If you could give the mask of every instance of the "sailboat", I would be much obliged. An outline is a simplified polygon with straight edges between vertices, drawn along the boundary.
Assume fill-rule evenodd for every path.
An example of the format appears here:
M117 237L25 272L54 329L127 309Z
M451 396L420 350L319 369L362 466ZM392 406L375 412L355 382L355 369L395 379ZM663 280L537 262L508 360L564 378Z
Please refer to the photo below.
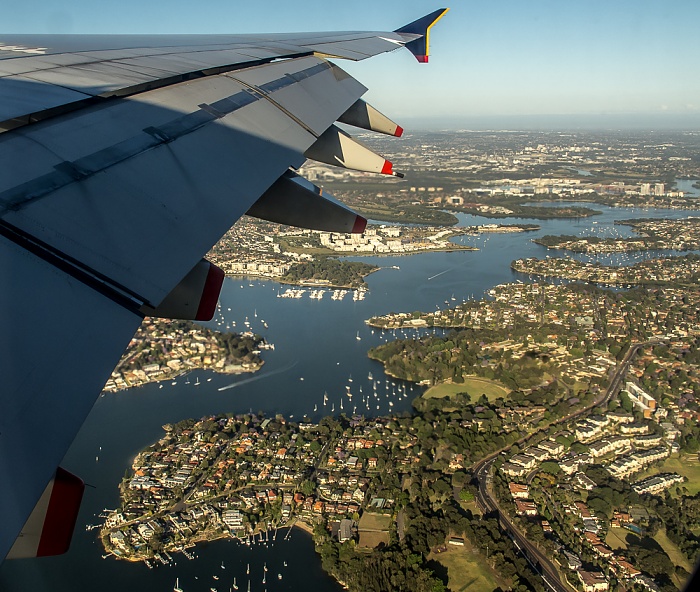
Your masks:
M183 591L179 586L179 578L176 578L176 583L173 589L174 592L183 592Z
M238 587L236 583L236 578L234 577L232 586L233 590L238 590Z

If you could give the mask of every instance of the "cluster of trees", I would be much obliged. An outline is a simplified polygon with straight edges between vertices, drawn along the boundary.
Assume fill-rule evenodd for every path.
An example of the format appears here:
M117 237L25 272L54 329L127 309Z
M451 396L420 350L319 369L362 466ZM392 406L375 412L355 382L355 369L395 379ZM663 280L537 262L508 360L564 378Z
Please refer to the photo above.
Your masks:
M341 261L330 257L319 257L314 260L298 263L292 266L286 275L282 278L283 282L295 283L310 282L323 282L333 287L360 287L364 285L364 277L379 268L375 266L360 262Z
M513 213L487 213L488 217L494 218L519 217L541 219L580 218L592 216L602 212L585 207L566 205L559 207L549 207L539 206L523 203L525 201L523 197L517 197L513 198L504 196L494 196L489 201L489 205L504 207ZM477 205L465 205L466 206L450 208L480 216L485 216L484 212L477 209Z
M404 541L399 541L393 532L389 544L365 553L354 553L354 543L349 542L341 544L333 542L321 526L316 530L317 551L321 554L323 567L353 591L372 591L395 590L440 592L445 590L446 576L445 569L435 561L428 561L429 554L444 544L448 535L462 536L483 553L491 568L517 592L544 591L543 581L503 533L495 516L473 517L470 511L462 509L452 496L439 503L435 501L430 489L422 488L405 503L403 510L406 525Z
M452 331L445 337L427 336L420 339L399 339L369 350L368 354L370 358L383 362L387 373L398 378L415 382L426 381L433 385L448 381L459 384L464 383L464 375L475 375L500 382L514 391L527 390L542 384L546 377L557 374L557 366L544 355L539 354L535 349L530 349L523 356L514 355L509 351L491 350L487 353L481 348L489 332L466 329L458 331ZM553 403L563 391L562 385L555 383L551 389L538 393L543 399L529 404ZM521 403L527 405L527 400L521 396Z
M664 498L657 496L643 496L646 504L659 518L665 526L668 538L677 545L692 566L700 559L700 537L695 533L700 526L700 493L691 496L685 495L678 497L673 497L667 493Z

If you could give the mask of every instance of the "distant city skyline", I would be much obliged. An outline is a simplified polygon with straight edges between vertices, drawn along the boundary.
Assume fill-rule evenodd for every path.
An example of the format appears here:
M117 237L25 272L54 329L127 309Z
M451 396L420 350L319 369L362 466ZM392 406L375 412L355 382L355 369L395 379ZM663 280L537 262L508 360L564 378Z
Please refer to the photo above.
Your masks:
M4 33L157 33L275 33L334 30L391 30L442 6L451 6L451 12L432 29L430 65L419 65L407 51L399 51L357 63L341 60L337 63L370 89L365 98L392 118L422 128L462 128L487 129L524 128L700 128L700 77L696 76L700 52L700 39L695 28L700 19L700 4L691 0L622 0L612 3L596 0L573 3L539 0L525 3L516 0L439 2L422 0L386 0L379 4L364 0L337 5L326 0L245 2L232 0L211 0L203 11L182 0L123 1L117 4L73 0L67 3L29 0L4 6L0 30L0 44Z

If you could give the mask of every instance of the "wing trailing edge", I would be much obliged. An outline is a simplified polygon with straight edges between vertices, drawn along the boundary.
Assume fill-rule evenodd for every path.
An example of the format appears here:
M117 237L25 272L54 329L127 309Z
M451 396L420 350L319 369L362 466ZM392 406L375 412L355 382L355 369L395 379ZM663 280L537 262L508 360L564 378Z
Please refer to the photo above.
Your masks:
M394 32L401 34L403 33L411 35L422 35L419 38L410 40L404 45L416 58L419 63L427 63L429 58L429 50L430 30L449 10L449 8L443 8L437 10L398 29Z

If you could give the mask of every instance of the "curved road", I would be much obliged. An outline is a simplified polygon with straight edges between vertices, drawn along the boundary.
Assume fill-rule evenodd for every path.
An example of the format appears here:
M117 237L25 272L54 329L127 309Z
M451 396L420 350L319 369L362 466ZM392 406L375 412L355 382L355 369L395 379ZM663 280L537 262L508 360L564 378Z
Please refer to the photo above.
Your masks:
M502 527L537 572L541 575L546 586L554 592L571 592L571 587L560 579L559 574L551 560L543 554L541 550L529 541L524 533L517 528L499 508L497 501L490 491L491 477L490 473L492 465L500 453L509 450L510 446L491 454L474 465L472 471L478 482L477 501L485 512L496 512ZM633 357L640 348L653 342L646 342L631 345L623 360L619 363L611 377L609 385L599 398L585 408L550 423L547 427L576 419L600 404L607 404L619 388ZM529 434L515 443L522 444L535 434Z

